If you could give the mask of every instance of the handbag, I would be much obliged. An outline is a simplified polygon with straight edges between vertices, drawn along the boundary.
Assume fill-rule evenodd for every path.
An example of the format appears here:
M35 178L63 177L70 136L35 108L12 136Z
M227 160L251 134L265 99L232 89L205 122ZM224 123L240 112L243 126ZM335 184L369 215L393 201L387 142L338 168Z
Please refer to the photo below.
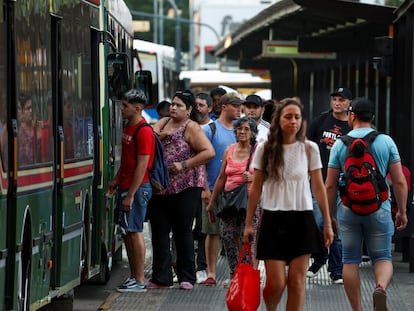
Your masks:
M240 255L238 265L230 283L226 296L226 303L229 311L256 311L260 304L260 270L253 268L251 249L250 243L244 243ZM242 263L242 260L246 251L248 251L249 263Z
M242 212L245 213L247 208L248 192L247 185L248 184L244 183L228 191L222 191L219 197L216 212L216 216L222 218L229 218L233 217ZM252 154L255 148L255 145L252 145L246 167L246 172L249 168Z
M218 207L216 214L217 217L224 218L232 217L236 215L240 210L246 210L247 206L247 196L248 192L247 188L247 184L244 183L231 190L222 192L219 198Z

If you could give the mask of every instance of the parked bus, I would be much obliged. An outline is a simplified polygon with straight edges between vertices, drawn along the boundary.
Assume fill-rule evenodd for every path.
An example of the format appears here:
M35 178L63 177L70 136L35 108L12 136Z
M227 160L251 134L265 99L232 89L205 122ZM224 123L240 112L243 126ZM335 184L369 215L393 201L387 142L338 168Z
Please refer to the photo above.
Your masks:
M82 282L91 281L106 282L109 277L113 259L121 253L121 239L114 221L114 199L105 197L106 186L119 166L122 123L119 110L120 95L132 85L132 16L122 0L73 0L67 1L49 0L1 1L0 43L0 128L1 132L0 157L1 188L0 197L0 305L3 310L35 310L53 305L59 299L67 297L66 301L73 304L73 289ZM115 69L123 70L125 79L117 84L111 80Z
M195 92L208 92L219 85L227 90L235 90L245 96L271 89L270 88L270 79L261 77L261 76L246 72L228 72L216 70L196 70L192 71L182 71L180 74L180 79L189 81L190 88Z
M156 107L159 102L163 100L171 100L171 97L180 86L179 77L176 67L175 56L175 48L170 46L157 44L142 40L134 39L134 48L137 54L137 59L134 64L134 69L136 73L136 80L138 81L140 76L142 76L142 72L149 72L152 76L152 85L150 106Z

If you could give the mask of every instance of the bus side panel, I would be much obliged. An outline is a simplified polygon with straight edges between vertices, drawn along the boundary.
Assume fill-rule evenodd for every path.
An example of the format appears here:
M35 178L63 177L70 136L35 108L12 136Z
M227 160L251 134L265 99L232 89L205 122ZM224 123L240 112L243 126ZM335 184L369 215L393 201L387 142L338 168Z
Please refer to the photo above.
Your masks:
M6 240L7 242L7 190L8 186L7 179L7 171L5 167L5 159L7 152L7 138L5 135L5 130L7 119L9 113L6 100L6 89L7 85L6 78L6 42L4 34L6 33L6 27L4 21L0 22L0 112L0 143L0 180L0 307L3 311L5 308L5 293L6 271L7 268L6 261L8 254ZM3 6L3 1L0 1L0 5ZM4 13L4 16L8 13Z
M0 308L5 310L4 305L5 301L4 300L5 285L6 269L6 258L7 254L6 237L6 231L7 227L6 223L7 219L7 214L6 205L7 203L6 198L2 193L0 196Z
M94 128L92 83L94 83L92 76L91 59L91 27L99 27L99 8L81 2L69 10L60 11L61 21L61 50L62 107L58 107L61 125L63 129L64 143L63 153L64 165L63 188L59 190L56 220L57 235L56 239L61 245L57 253L56 286L60 294L77 285L83 280L89 279L95 272L95 265L93 253L94 247L100 247L100 244L93 240L93 226L97 223L91 212L93 179L94 173L94 162L95 138L97 134Z
M17 180L16 197L9 199L9 234L16 237L14 241L10 239L9 251L15 253L16 260L10 262L15 277L11 279L10 289L11 305L13 309L27 307L29 303L35 307L47 303L49 295L50 277L50 267L52 240L53 235L51 222L54 172L52 164L53 158L53 149L51 129L52 119L50 97L51 84L50 49L50 19L48 3L38 1L38 6L34 8L26 3L19 1L15 3L16 65L16 103L9 103L10 107L16 106L17 134L17 153L15 158L9 157L9 161L17 161Z
M88 251L82 248L82 239L84 236L88 220L83 218L83 211L88 206L84 202L88 192L89 182L88 180L83 182L79 181L74 184L64 186L61 203L62 227L61 250L60 258L59 281L57 285L62 293L66 292L65 287L73 287L76 285L80 284L80 278L82 266L88 262L82 262L82 251ZM91 168L89 173L92 174Z
M51 236L50 227L51 229L51 218L50 216L52 212L51 187L45 190L34 187L35 192L26 194L20 193L16 200L16 225L17 238L16 245L19 245L15 269L15 287L17 291L15 297L19 296L24 287L24 278L25 272L29 267L31 271L29 277L30 285L30 304L34 304L40 306L47 302L47 297L49 296L50 270L49 261L51 258L51 241L47 241L47 236ZM30 262L26 261L27 257L31 255ZM26 241L25 236L32 237Z

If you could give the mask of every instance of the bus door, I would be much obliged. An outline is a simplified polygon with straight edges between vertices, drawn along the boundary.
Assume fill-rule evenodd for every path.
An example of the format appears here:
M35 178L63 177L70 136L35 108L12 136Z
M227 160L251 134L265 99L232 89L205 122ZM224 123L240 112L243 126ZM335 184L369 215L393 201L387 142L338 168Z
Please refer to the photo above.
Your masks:
M59 145L56 164L57 204L54 214L54 225L56 232L56 242L55 253L56 265L53 286L62 293L68 288L72 288L81 282L81 279L89 279L93 272L92 246L97 245L92 237L93 227L95 223L93 211L93 203L94 163L99 159L94 159L97 149L96 140L99 135L97 131L98 120L96 114L97 108L93 106L96 100L94 83L99 80L93 70L96 54L92 47L92 32L91 27L98 27L99 23L98 9L84 2L78 2L79 8L70 12L62 11L61 18L57 20L55 24L56 32L54 45L56 53L56 62L55 70L57 85L53 88L56 94L55 107L57 114L57 121L56 135Z

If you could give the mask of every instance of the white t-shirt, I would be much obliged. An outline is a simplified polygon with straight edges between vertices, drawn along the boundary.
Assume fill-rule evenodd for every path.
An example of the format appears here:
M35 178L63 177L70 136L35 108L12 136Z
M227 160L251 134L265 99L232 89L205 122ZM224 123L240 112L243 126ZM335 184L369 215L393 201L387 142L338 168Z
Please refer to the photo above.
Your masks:
M269 127L268 127L261 122L257 127L258 127L258 133L256 137L256 142L259 143L265 141L267 141L268 137L269 129ZM261 121L265 122L264 120Z
M262 205L263 209L273 211L304 211L313 209L312 199L308 171L308 161L304 142L298 141L292 144L283 145L284 153L284 166L281 180L279 181L269 178L263 182ZM310 148L309 170L311 171L322 168L318 145L312 141L308 141ZM263 160L264 143L260 143L257 148L252 161L253 168L262 170Z

